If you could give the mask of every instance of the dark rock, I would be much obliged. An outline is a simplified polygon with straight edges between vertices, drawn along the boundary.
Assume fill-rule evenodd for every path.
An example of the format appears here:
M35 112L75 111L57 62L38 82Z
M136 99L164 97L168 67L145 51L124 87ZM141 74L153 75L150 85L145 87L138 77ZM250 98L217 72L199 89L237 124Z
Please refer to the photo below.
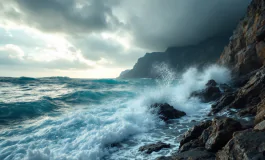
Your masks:
M262 62L260 58L258 56L256 50L255 45L252 44L250 45L238 52L237 53L235 56L235 63L236 63L232 71L234 75L244 75L261 67L262 66Z
M203 148L195 148L197 149L192 149L188 151L180 153L178 153L168 157L165 157L165 156L157 158L156 160L215 160L215 154L211 152L207 151Z
M235 93L227 93L225 94L216 102L212 105L212 109L210 113L209 114L209 115L213 115L217 113L233 102L235 99Z
M166 103L162 104L158 103L154 103L156 104L151 105L151 108L157 108L158 110L159 118L160 118L165 121L169 120L170 119L174 119L182 117L186 115L186 113L182 111L177 110L172 106L170 106L170 105Z
M256 130L265 131L265 120L263 120L263 121L257 124L254 128Z
M228 42L230 35L221 35L211 38L210 38L199 44L181 47L170 47L164 52L160 52L146 53L143 57L139 58L137 62L131 70L124 72L120 75L120 78L157 78L161 76L161 74L156 72L153 66L157 63L158 65L162 63L166 63L172 70L176 70L180 72L184 71L187 67L189 67L194 64L197 64L200 69L210 63L214 63L219 57L224 47Z
M233 92L233 88L226 84L220 84L219 87L223 92L228 93Z
M244 75L240 76L233 77L231 84L232 82L232 86L239 88L244 86L250 79L252 77L256 74L257 71L253 71L249 73Z
M242 129L240 122L233 120L235 119L229 118L215 118L212 123L212 131L208 139L205 144L205 148L208 150L213 151L217 151L223 147L232 137L233 133Z
M207 88L208 87L213 86L214 88L217 84L216 81L212 79L210 80L206 83Z
M202 133L205 129L206 129L211 125L212 121L208 120L208 121L203 122L197 125L196 125L185 133L182 140L181 140L180 144L180 148L186 143L191 141L192 140L198 139L198 138Z
M163 142L158 142L154 144L151 144L145 145L139 148L139 151L144 152L148 154L151 154L153 152L157 152L164 148L170 148L170 144L162 143Z
M204 147L203 143L201 143L199 139L194 139L196 140L192 140L184 144L180 147L178 152L184 152L194 148L203 147Z
M240 117L247 116L252 116L256 115L257 108L254 104L254 106L248 107L243 109L236 114L240 116Z
M258 57L260 58L264 66L265 62L265 42L263 41L260 42L256 44L256 49Z
M264 41L265 37L265 26L262 27L257 31L256 36L256 41L259 42Z
M219 88L214 86L210 86L205 89L201 91L197 91L192 93L191 96L192 97L197 97L201 99L203 103L204 102L206 103L208 102L216 100L219 98L220 98L221 94L221 92Z
M216 154L216 159L219 160L264 160L265 158L265 135L263 131L256 131L249 129L251 130L240 131L242 132L236 132L231 140L227 143L223 149Z
M257 104L263 98L258 98L262 92L262 90L265 86L265 68L262 68L258 70L255 75L251 77L249 81L242 87L238 90L235 101L230 105L230 107L235 108L241 108L248 107L252 106L251 102ZM254 99L256 100L253 100Z
M249 5L247 14L238 25L230 39L229 44L225 48L218 62L223 65L230 67L234 72L234 74L237 70L239 75L243 75L248 73L262 66L262 61L264 61L261 56L260 57L256 51L255 45L256 41L261 42L264 36L264 22L265 17L264 2L263 0L252 0L251 4Z
M257 108L257 112L255 118L255 123L257 124L262 121L265 120L265 99L264 99L258 104Z

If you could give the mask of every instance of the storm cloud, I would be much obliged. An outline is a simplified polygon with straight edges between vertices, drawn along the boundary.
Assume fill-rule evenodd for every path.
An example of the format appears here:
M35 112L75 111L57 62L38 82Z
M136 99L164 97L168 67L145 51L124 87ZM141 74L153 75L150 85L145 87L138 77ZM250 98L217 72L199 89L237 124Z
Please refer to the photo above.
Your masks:
M145 52L158 51L163 51L170 46L183 46L196 44L211 37L222 34L231 34L237 23L244 15L250 0L169 0L165 1L161 0L9 0L0 2L0 46L13 45L17 46L23 50L25 57L36 56L42 52L35 52L37 47L44 52L50 51L51 45L56 48L56 52L64 54L65 56L79 54L80 63L65 59L64 56L60 56L51 61L45 61L45 65L56 69L56 64L61 65L57 68L72 69L76 63L78 68L92 68L85 61L93 62L102 68L106 68L119 67L124 69L132 67L139 57L143 56ZM54 40L51 42L46 38L42 41L43 36L36 35L30 36L36 32L28 30L36 30L44 35L47 34L61 37L68 43L64 43L63 50L55 47L59 44ZM14 59L3 60L9 58L12 53L3 51L2 49L0 59L6 65L15 63ZM10 36L2 36L7 33L4 31L10 32ZM29 64L39 64L37 63L30 62Z

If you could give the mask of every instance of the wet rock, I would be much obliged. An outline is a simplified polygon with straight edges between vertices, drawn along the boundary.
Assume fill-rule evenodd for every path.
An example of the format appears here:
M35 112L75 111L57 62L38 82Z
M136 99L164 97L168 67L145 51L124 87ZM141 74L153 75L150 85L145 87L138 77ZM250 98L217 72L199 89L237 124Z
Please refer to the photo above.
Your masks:
M259 57L263 64L265 64L265 42L263 41L260 42L256 44L256 49L258 57Z
M204 144L199 141L201 140L197 139L194 139L196 140L192 140L184 144L180 147L178 152L184 152L194 148L203 147L204 147Z
M227 143L223 149L216 154L216 159L219 160L264 160L265 158L265 135L263 131L256 131L249 129L251 130L240 131L242 132L236 132L231 140Z
M188 151L180 153L178 153L168 157L165 157L165 156L157 158L156 160L215 160L215 154L211 152L207 151L203 148L195 148L197 149L192 149Z
M185 133L180 143L180 148L186 143L191 141L192 140L198 139L198 138L202 133L205 129L206 129L211 125L212 121L208 120L206 121L201 123L197 125L196 125Z
M206 103L209 102L216 100L221 97L221 92L219 88L214 86L209 86L205 89L200 91L193 92L191 95L191 97L197 97L201 99L203 103L204 102Z
M264 41L265 37L265 26L264 26L259 29L258 30L256 34L256 41L259 42Z
M207 87L214 86L214 88L217 84L215 80L211 79L212 80L209 80L206 84Z
M233 77L232 82L232 86L239 88L244 86L251 78L252 77L256 74L256 71L253 71L249 73L244 75L240 76Z
M144 152L148 154L151 154L153 152L157 152L164 148L170 148L170 144L162 143L163 142L158 142L154 144L151 144L145 145L139 148L139 151Z
M209 114L209 115L213 115L217 113L233 102L235 99L235 93L227 93L225 94L216 102L212 105L212 109L210 113Z
M259 103L259 101L263 98L258 98L262 92L262 89L265 88L265 68L261 68L260 70L256 72L256 74L252 77L250 79L244 86L239 89L235 100L231 105L230 107L235 108L242 108L250 106L252 106L251 103L253 103L253 99L255 98L255 100L260 100L255 102L255 103Z
M252 116L256 115L257 107L255 106L250 106L252 107L248 107L243 109L236 114L240 116L240 117L247 116Z
M164 103L165 104L158 103L154 103L156 104L151 105L151 109L152 108L158 109L159 118L160 118L165 121L169 120L170 119L174 119L182 117L186 115L186 113L182 111L177 110L172 106L168 105L170 104Z
M223 147L232 137L233 133L242 129L241 123L231 118L215 118L212 123L212 131L208 139L205 144L205 148L208 150L213 151L217 151Z
M233 88L226 84L220 84L219 87L224 93L228 93L233 92Z
M265 100L264 96L260 97L262 98L262 100L257 106L257 112L255 118L255 124L257 124L262 121L265 120Z
M265 131L265 120L263 120L263 121L257 124L254 128L256 130Z

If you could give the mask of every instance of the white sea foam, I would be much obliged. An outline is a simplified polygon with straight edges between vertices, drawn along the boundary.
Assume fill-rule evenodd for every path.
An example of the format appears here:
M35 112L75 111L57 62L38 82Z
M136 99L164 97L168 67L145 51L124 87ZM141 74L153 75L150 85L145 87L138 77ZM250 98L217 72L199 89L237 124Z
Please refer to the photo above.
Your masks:
M0 135L12 135L9 140L4 140L0 141L0 155L7 155L5 159L51 160L65 160L69 159L88 160L95 160L107 157L114 159L123 155L129 159L137 156L140 159L147 155L143 155L138 152L139 146L152 141L161 140L173 143L175 142L174 136L166 135L161 127L165 127L165 124L154 115L149 112L148 107L154 103L168 103L172 105L177 109L185 111L190 116L198 114L202 116L200 111L209 108L209 105L200 103L198 99L189 99L189 93L203 88L209 79L213 79L220 83L225 83L229 81L230 77L230 73L228 69L214 65L200 71L195 68L189 68L177 81L175 78L176 74L165 65L162 65L158 71L163 75L161 80L157 81L157 85L141 88L142 86L135 88L134 92L138 92L137 96L132 98L127 96L127 100L114 99L108 100L102 104L90 106L89 109L85 107L72 110L55 118L49 117L41 117L37 120L33 122L25 122L23 128L9 129ZM127 145L126 149L109 148L111 144L121 142ZM130 139L139 144L134 144L130 149L130 144L126 144ZM188 121L189 117L184 117L180 125ZM177 126L180 133L184 126Z

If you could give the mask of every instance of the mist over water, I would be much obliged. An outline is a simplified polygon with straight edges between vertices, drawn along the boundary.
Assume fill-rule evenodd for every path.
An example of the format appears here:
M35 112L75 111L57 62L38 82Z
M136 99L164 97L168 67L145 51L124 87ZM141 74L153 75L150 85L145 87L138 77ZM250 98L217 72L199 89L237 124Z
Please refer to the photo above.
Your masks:
M197 90L203 89L206 83L209 79L213 79L220 83L227 83L230 79L230 70L215 65L207 67L202 72L194 68L189 68L184 74L178 74L164 64L162 64L154 69L160 74L160 80L142 79L127 80L117 79L102 79L98 80L49 78L25 80L13 79L1 79L1 86L0 91L2 95L0 103L0 120L1 124L0 137L0 159L6 160L13 159L46 160L57 160L78 159L82 160L93 159L152 159L158 156L169 154L178 148L178 140L175 135L180 135L192 125L191 120L199 120L205 118L211 104L203 104L196 98L189 99L190 93ZM167 124L160 120L157 115L151 114L149 106L154 103L168 103L178 109L186 112L188 115L182 118ZM173 148L148 155L138 152L138 148L145 144L160 141L173 144Z

